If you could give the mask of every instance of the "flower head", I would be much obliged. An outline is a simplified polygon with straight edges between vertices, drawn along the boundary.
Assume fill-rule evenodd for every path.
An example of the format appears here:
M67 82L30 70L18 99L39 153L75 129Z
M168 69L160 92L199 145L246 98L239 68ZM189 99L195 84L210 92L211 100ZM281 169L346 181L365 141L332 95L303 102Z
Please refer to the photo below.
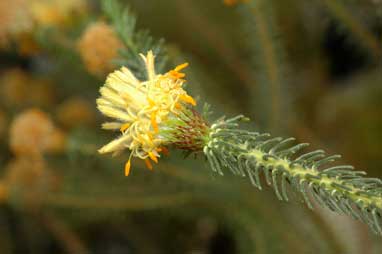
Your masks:
M125 167L125 174L129 175L130 163L132 156L145 160L147 167L152 170L151 160L157 163L161 152L166 152L165 146L174 143L175 134L179 135L182 131L178 129L187 124L187 119L190 119L189 106L195 106L196 102L183 88L185 74L180 71L189 65L187 63L181 64L174 69L164 74L156 74L154 64L154 56L151 50L145 55L141 55L146 65L148 80L142 82L136 78L129 69L123 67L108 76L106 83L100 90L102 96L97 101L98 109L107 116L115 119L115 122L108 122L103 124L103 129L117 130L121 132L121 136L104 146L98 151L101 153L111 153L118 154L126 149L130 149L130 157Z

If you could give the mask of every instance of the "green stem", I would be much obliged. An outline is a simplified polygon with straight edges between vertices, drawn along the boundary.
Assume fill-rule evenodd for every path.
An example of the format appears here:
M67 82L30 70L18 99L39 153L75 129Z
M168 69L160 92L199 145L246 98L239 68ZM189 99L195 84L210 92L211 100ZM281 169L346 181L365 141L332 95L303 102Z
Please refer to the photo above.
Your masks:
M301 193L308 207L313 209L308 193L313 196L319 204L339 213L347 214L368 224L375 233L382 235L382 183L380 179L362 177L367 173L360 171L353 171L353 167L349 165L333 166L321 169L325 165L335 161L340 155L326 156L322 149L297 156L293 155L309 144L288 145L295 139L271 138L269 134L262 134L238 129L237 120L243 120L243 115L226 121L222 120L212 125L208 144L204 148L204 152L213 170L223 175L223 169L229 169L235 174L249 177L253 184L261 190L260 175L261 171L265 176L266 182L274 188L276 194L279 199L288 201L287 185L291 185L296 190Z

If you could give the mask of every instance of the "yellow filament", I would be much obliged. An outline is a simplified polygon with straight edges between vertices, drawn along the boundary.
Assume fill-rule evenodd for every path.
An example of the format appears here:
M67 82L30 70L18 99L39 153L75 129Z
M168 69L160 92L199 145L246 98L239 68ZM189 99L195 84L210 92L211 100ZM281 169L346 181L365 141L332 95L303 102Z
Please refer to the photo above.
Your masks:
M123 124L120 128L120 131L123 132L129 128L130 126L130 124L128 123Z
M156 121L156 113L155 111L151 113L151 124L153 128L155 133L158 133L159 129L158 130L158 125Z
M196 101L190 96L186 94L184 94L180 96L181 97L179 98L187 103L192 104L190 105L196 106Z
M174 70L176 72L177 72L187 67L189 65L186 61L186 63L181 64L177 66Z
M147 168L150 170L154 169L153 168L152 164L151 163L148 159L145 159L145 163Z
M152 160L156 163L158 163L158 160L156 156L151 152L148 153L148 154L151 160Z
M151 107L155 106L155 103L151 98L147 97L147 101L148 101Z
M175 106L176 109L181 109L182 107L183 106L179 103L176 103Z
M131 163L131 159L129 159L125 165L125 176L128 176L130 173Z

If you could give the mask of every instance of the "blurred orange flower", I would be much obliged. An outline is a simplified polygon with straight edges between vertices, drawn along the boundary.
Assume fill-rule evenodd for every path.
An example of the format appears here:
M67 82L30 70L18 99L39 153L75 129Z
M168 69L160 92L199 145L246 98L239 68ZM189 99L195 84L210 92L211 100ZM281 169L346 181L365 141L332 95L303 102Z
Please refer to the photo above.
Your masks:
M0 3L0 48L6 47L8 45L10 38L11 38L27 31L31 30L33 26L32 18L29 11L26 7L28 0L1 0Z
M72 19L76 15L80 16L88 11L88 4L86 0L0 0L0 48L4 48L8 46L10 42L15 41L21 44L20 49L22 54L34 53L36 49L36 45L30 36L34 29L41 27L52 27L50 26L60 27L69 24Z
M3 179L3 187L0 181L0 203L2 194L3 192L3 201L16 195L16 200L22 200L24 205L35 205L40 203L44 195L58 189L60 185L59 177L53 173L42 156L18 156L7 164L5 171L5 175Z
M29 77L26 73L19 69L12 69L5 71L2 75L0 79L0 93L3 103L7 106L13 107L18 106L22 104L26 101L28 93L28 85L30 81Z
M39 26L59 26L67 24L72 16L76 14L81 14L87 11L88 5L86 0L30 0L29 2L30 10L35 22Z
M3 105L8 107L35 106L49 106L54 102L55 98L55 94L53 85L48 80L42 79L36 79L20 69L11 69L2 73L0 80L0 97L1 95Z
M61 104L57 109L56 113L59 123L66 127L70 128L83 125L90 125L94 124L96 119L96 115L93 109L93 107L89 102L82 98L77 97L73 97L68 99Z
M80 39L78 43L78 49L88 71L95 75L104 75L113 70L116 66L113 65L112 60L118 56L118 49L124 46L117 36L112 27L103 22L96 22L88 27Z
M48 115L38 109L30 109L19 114L12 122L10 128L10 149L17 155L27 155L40 154L44 152L59 152L63 150L65 146L65 135L55 127Z

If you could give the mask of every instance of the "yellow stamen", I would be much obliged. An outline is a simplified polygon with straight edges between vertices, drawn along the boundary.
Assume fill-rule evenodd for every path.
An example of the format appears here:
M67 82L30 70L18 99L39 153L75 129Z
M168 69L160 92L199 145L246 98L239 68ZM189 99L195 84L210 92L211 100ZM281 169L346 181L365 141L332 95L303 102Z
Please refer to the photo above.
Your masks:
M174 78L175 79L180 79L185 77L186 75L184 73L178 72L185 68L189 65L188 63L184 63L180 65L179 65L174 69L168 72L168 74Z
M156 156L151 152L148 153L148 154L151 160L152 160L156 163L158 163L158 160Z
M151 98L147 97L147 101L148 101L151 107L155 106L155 103Z
M125 176L129 176L131 165L131 159L129 159L125 165Z
M169 73L172 77L176 79L180 79L185 77L185 75L186 74L175 71L170 71Z
M173 70L177 72L185 68L190 64L186 62L186 63L181 64L177 66L177 67Z
M175 106L175 108L180 109L182 108L182 105L180 103L176 103Z
M151 163L148 159L145 159L145 163L147 168L150 170L154 169L153 168L152 164Z
M196 101L190 96L186 94L184 94L180 96L181 97L179 98L187 103L192 104L190 105L196 106Z
M151 124L156 134L159 130L158 125L156 119L156 113L155 111L151 113Z
M130 126L130 124L128 123L123 124L120 128L120 131L123 132L129 128Z
M123 93L122 95L121 93L121 98L125 100L125 102L129 102L130 98L130 97L127 93Z
M150 140L152 141L154 138L151 132L147 132L147 134Z

